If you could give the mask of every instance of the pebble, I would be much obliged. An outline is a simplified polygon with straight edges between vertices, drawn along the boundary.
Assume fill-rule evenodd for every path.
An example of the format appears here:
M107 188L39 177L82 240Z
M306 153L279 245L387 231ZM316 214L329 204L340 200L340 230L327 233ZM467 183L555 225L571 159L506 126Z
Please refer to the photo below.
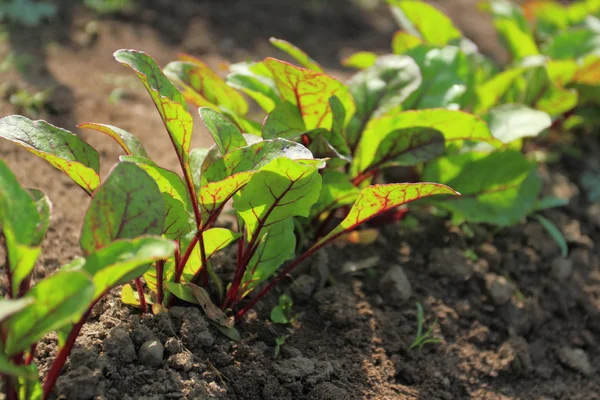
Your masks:
M486 274L485 282L488 293L494 304L499 305L504 305L511 299L513 294L515 290L515 285L502 276L497 275L492 273Z
M290 287L293 297L297 302L301 303L309 301L317 287L317 279L310 275L300 275L293 281Z
M564 365L586 376L593 374L593 369L590 363L588 356L584 350L577 348L563 347L557 351L557 356L560 362Z
M429 264L429 268L432 273L437 275L455 279L455 280L466 281L470 279L474 272L472 262L466 258L461 250L456 248L435 248L431 250Z
M397 265L393 265L381 278L379 282L379 289L380 293L389 304L399 305L407 301L412 295L412 288L409 280L404 272L403 268Z
M141 363L145 365L153 367L157 367L161 365L163 360L164 348L160 341L156 340L150 340L143 343L139 351L139 358Z
M551 266L551 273L554 278L559 281L567 280L571 277L573 269L573 265L572 260L560 257L554 259Z

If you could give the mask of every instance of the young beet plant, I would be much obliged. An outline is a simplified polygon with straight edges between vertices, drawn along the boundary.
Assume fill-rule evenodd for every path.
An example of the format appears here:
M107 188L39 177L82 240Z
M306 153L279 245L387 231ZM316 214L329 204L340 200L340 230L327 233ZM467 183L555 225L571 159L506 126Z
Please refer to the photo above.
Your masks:
M84 220L80 243L83 255L29 289L31 274L49 218L49 200L39 192L23 190L5 165L0 163L0 216L7 249L6 271L9 287L1 308L1 366L6 378L7 399L48 397L81 328L92 308L111 288L135 280L136 291L128 285L123 287L122 300L146 310L148 303L156 313L171 305L176 297L201 306L216 326L231 337L236 335L231 314L238 320L276 284L315 252L338 237L376 216L401 205L433 195L456 195L453 189L437 183L406 183L368 186L358 189L333 169L325 169L327 158L316 158L307 146L330 152L329 140L343 140L347 119L343 111L353 107L353 101L338 99L340 92L329 77L312 94L291 89L279 101L297 96L305 106L302 123L312 128L309 133L287 135L281 132L242 133L239 126L252 127L248 120L238 116L231 121L210 107L201 108L200 113L216 144L212 149L191 149L192 117L187 108L186 99L147 54L131 50L120 50L114 54L118 61L134 70L148 91L161 116L179 160L182 176L159 166L151 160L140 142L132 134L112 126L87 122L79 126L101 132L113 138L125 153L102 184L99 174L99 155L94 149L76 135L47 123L16 116L0 118L0 135L44 159L65 173L93 198ZM59 351L42 386L36 379L36 370L32 363L36 342L51 330L59 334ZM341 222L307 247L295 239L309 220L322 221L340 207L348 207ZM233 279L225 285L210 262L211 256L237 240L237 260ZM214 226L230 199L237 219L237 231ZM290 127L288 110L279 108L270 114L265 125ZM311 86L284 63L273 60L273 66L298 86ZM229 106L243 110L245 101L231 94ZM401 143L405 156L419 157L419 152ZM241 302L250 293L264 283L262 290L250 300ZM151 293L146 295L141 275ZM334 165L342 158L330 158ZM298 137L305 145L292 140Z

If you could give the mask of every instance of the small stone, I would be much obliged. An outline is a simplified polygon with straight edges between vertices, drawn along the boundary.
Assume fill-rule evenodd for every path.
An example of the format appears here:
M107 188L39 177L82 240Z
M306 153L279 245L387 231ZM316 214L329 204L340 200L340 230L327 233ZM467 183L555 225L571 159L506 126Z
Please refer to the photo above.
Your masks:
M148 366L155 367L161 366L164 352L164 348L160 341L156 340L149 340L142 344L139 351L139 358L141 363Z
M310 359L300 356L294 358L282 361L274 364L274 369L279 378L284 381L290 381L307 377L315 371L315 363Z
M103 344L105 353L111 358L115 360L119 360L125 363L130 363L138 359L137 358L134 346L128 333L125 329L118 327L111 330L109 337L105 339Z
M556 258L552 263L551 269L551 273L554 278L559 281L563 281L568 279L572 276L573 266L572 260L560 257L562 258Z
M297 348L290 345L285 344L281 347L280 352L281 350L281 355L285 358L292 358L299 357L302 355L301 351Z
M476 253L481 257L488 261L488 265L494 270L498 268L501 264L502 260L502 256L498 250L493 244L487 243L483 243L478 247Z
M395 265L388 269L388 270L381 278L379 282L379 292L389 304L399 305L407 301L412 296L412 287L402 268L402 267Z
M307 302L312 296L317 286L317 279L310 275L300 275L293 281L290 287L293 297L296 300L300 303Z
M586 376L593 374L593 369L590 363L588 356L584 350L577 348L563 347L557 351L557 356L560 362L567 367L572 369Z
M472 262L466 258L461 250L457 248L435 248L431 250L429 265L429 269L434 274L447 277L461 281L466 281L471 278L474 272Z
M515 285L509 281L505 278L492 273L491 273L486 276L485 280L486 286L488 293L495 305L504 305L511 299L513 294L515 290Z
M172 368L186 372L191 370L193 366L193 359L192 355L188 352L183 352L181 353L175 354L169 357L167 361Z

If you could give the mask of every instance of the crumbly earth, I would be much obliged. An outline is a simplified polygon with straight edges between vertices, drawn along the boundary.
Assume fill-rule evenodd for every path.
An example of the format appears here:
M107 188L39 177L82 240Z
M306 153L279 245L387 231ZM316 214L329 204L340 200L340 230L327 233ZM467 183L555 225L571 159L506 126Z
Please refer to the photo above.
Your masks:
M117 290L99 304L86 325L55 389L58 399L489 399L600 399L600 207L589 203L580 178L588 169L600 170L598 136L583 134L575 138L557 133L537 145L563 152L559 161L540 169L547 193L572 199L568 207L542 212L564 232L571 250L566 258L536 220L531 219L518 226L497 231L490 227L474 226L468 233L426 213L410 213L419 223L386 225L374 246L333 247L314 256L302 270L257 307L239 327L242 342L231 342L206 322L198 309L179 307L158 316L144 315L121 304ZM148 51L163 65L182 50L194 53L218 68L220 62L276 54L265 45L267 36L279 36L298 44L329 68L352 49L386 50L394 26L384 9L365 13L338 0L317 10L292 2L264 2L264 8L240 1L207 2L181 1L178 7L165 0L147 0L145 12L98 20L98 35L89 34L90 13L65 1L58 21L37 29L12 29L10 40L0 43L0 55L16 50L32 58L25 73L6 72L4 81L18 88L41 89L57 87L40 117L77 132L100 151L105 174L120 154L118 147L100 135L75 129L76 122L92 121L113 124L137 134L157 162L175 168L175 160L157 114L140 85L110 57L115 49L131 47ZM82 218L90 199L58 171L13 145L0 140L0 157L13 169L22 183L45 191L54 203L54 216L34 279L40 279L79 254L78 239ZM469 1L438 2L460 21L473 21L462 29L487 42L491 35ZM295 298L293 325L272 325L267 315L283 291ZM435 342L410 350L417 328L416 301L424 307L425 330L432 326ZM36 361L43 376L57 352L55 336L49 336L38 345ZM0 115L22 112L4 99L0 103ZM372 267L347 274L349 264L367 260ZM198 129L193 146L209 144L204 131ZM122 88L117 105L107 101L116 87ZM231 257L224 253L218 266L231 269ZM286 339L275 358L277 337ZM347 77L348 71L334 70L336 76ZM322 277L329 270L335 283ZM496 46L492 40L483 49Z

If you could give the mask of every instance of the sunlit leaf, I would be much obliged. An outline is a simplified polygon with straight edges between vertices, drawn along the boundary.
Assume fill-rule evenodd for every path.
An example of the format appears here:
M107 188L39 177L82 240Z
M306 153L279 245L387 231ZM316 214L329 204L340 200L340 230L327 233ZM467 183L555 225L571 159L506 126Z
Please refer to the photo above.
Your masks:
M52 165L63 172L90 194L100 183L99 170L99 155L92 147L71 132L54 126L42 120L33 121L21 116L10 116L0 119L0 136L21 146L30 152L46 160Z
M199 113L202 118L204 123L215 142L222 155L224 155L233 150L241 147L246 146L246 142L240 131L234 124L219 113L209 108L204 107L199 109Z
M144 85L151 96L161 116L166 128L170 135L173 144L177 152L178 158L183 165L187 165L192 133L193 120L188 110L185 98L179 91L166 77L153 59L145 53L133 50L119 50L113 54L115 59L125 65L133 69Z
M319 199L313 208L312 213L319 214L325 211L331 211L342 206L353 204L357 197L360 191L356 186L352 184L347 174L339 171L327 171L322 176L322 187Z
M203 222L205 222L217 212L219 211L224 204L247 183L255 171L247 171L245 172L236 173L220 181L214 182L209 182L202 186L199 192L199 197L198 201L201 208Z
M307 132L307 130L301 113L297 106L287 101L283 101L274 108L266 117L262 127L262 137L265 139L281 138L290 140L298 137Z
M515 21L504 18L494 20L494 23L502 41L512 56L514 60L520 60L526 57L539 54L539 51L535 42L532 36L529 32L523 31Z
M421 1L415 0L408 1L398 0L387 0L391 7L392 14L400 25L411 34L422 38L425 42L442 46L447 44L453 40L462 37L461 32L457 29L449 18L433 6Z
M49 227L52 209L52 204L49 198L42 192L36 189L28 189L28 190L34 201L39 214L40 221L37 225L35 233L31 239L31 243L37 245L41 244Z
M208 261L212 255L226 247L240 236L242 235L225 228L212 228L206 230L202 233L205 249L205 256ZM202 267L202 258L199 243L193 249L190 257L183 270L183 275L187 280L190 279L198 273Z
M483 114L498 103L517 78L519 78L528 69L524 67L508 69L496 75L489 80L477 87L476 91L477 95L477 103L475 107L475 114Z
M397 31L394 35L392 41L392 53L400 55L413 48L423 44L423 40L418 37L414 36L409 33L402 31Z
M83 123L76 126L81 129L91 129L105 134L114 139L125 152L127 155L131 155L145 157L149 157L145 149L138 139L130 133L120 128L110 125L94 123Z
M290 43L284 40L273 38L268 39L272 45L288 54L298 62L305 68L310 69L314 71L323 73L324 71L320 65L302 50Z
M352 111L354 107L352 99L346 86L339 81L327 75L307 69L300 68L273 58L267 58L264 62L273 75L276 84L282 99L296 105L300 109L307 129L311 130L315 128L322 127L327 129L331 128L332 114L328 101L331 96L337 96L344 105L348 112Z
M257 102L258 105L267 113L271 111L281 100L271 73L264 63L260 62L246 62L230 65L231 72L226 79L228 85L242 91Z
M341 61L342 65L351 68L361 69L365 69L370 67L375 64L377 58L377 54L367 51L361 51L353 54L346 58Z
M562 60L565 59L577 59L586 55L593 53L600 56L600 33L587 29L582 28L564 31L553 37L550 41L544 48L544 53L554 59Z
M534 137L552 125L552 121L549 115L545 112L536 110L521 104L504 104L490 110L486 118L490 129L494 137L507 144L519 139L527 137Z

